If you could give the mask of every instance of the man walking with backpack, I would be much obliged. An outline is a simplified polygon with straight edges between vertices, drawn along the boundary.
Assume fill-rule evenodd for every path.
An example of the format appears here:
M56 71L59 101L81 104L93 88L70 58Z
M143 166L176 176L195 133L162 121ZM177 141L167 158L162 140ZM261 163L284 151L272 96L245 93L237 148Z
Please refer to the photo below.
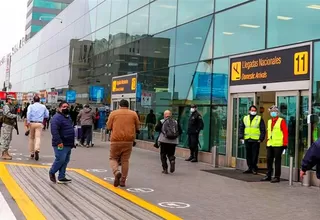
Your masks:
M167 109L164 113L164 119L160 120L155 129L156 131L160 133L159 136L158 140L160 147L160 153L163 170L162 173L167 174L168 174L168 168L167 159L169 159L170 165L170 171L172 174L175 170L175 151L176 147L179 143L179 136L181 135L182 131L180 126L177 121L172 118L172 113L168 110Z

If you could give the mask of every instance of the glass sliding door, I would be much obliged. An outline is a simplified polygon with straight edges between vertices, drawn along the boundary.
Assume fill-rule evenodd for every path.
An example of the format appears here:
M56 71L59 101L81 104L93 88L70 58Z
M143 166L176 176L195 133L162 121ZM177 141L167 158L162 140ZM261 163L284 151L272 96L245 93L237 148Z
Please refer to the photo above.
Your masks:
M236 94L232 95L232 117L231 115L232 121L232 160L231 166L234 167L240 168L243 166L239 163L238 159L245 159L246 152L244 144L240 142L238 135L239 133L239 127L240 123L244 116L248 115L249 108L251 105L255 105L256 101L256 94L254 93L247 93L245 94Z
M276 104L279 108L280 116L281 117L286 120L287 125L288 129L288 145L285 154L283 154L282 163L283 166L289 166L289 160L290 156L295 157L295 153L298 148L299 132L299 119L300 113L299 115L300 110L299 93L298 91L295 91L291 92L277 92L276 95Z

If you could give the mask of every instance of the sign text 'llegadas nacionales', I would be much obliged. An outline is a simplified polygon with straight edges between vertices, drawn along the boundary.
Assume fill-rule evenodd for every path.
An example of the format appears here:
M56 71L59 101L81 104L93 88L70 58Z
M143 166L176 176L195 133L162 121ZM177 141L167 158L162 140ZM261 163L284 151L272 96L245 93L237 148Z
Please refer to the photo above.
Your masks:
M230 85L242 85L262 83L268 83L292 81L306 80L310 80L310 45L305 46L301 46L292 48L284 49L280 49L275 51L265 52L260 53L251 55L246 55L230 59Z

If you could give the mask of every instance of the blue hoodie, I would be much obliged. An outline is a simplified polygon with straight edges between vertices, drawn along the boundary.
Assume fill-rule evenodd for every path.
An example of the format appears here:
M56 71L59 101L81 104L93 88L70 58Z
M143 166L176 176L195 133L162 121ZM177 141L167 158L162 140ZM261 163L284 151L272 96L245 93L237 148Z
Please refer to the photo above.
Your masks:
M315 165L316 167L317 178L320 179L320 139L317 140L317 141L313 143L306 153L302 161L302 171L306 172L307 170L311 170Z
M62 113L58 112L59 113L55 114L51 120L51 126L52 142L52 146L56 148L59 144L63 143L64 146L72 147L76 146L74 144L75 138L75 134L72 121L70 117L68 116L63 115Z

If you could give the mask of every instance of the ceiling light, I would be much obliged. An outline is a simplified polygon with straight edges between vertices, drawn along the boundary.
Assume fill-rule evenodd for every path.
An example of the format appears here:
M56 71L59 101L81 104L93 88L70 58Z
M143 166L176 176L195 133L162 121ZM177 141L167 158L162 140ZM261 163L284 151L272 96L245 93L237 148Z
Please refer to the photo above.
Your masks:
M161 52L157 50L155 50L154 53L156 54L160 54Z
M202 37L195 37L194 39L198 40L202 40Z
M320 9L320 5L311 5L307 6L307 8L312 9L318 9L319 10Z
M176 6L172 5L159 5L159 7L163 8L172 9L176 9Z
M233 35L235 33L229 32L223 32L223 34L228 35Z
M238 25L242 27L253 28L258 28L261 26L256 25L244 24L240 24L242 25Z
M277 16L277 19L282 20L290 20L294 18L291 17L281 16Z
M193 44L188 42L187 42L183 43L188 46L191 46Z

